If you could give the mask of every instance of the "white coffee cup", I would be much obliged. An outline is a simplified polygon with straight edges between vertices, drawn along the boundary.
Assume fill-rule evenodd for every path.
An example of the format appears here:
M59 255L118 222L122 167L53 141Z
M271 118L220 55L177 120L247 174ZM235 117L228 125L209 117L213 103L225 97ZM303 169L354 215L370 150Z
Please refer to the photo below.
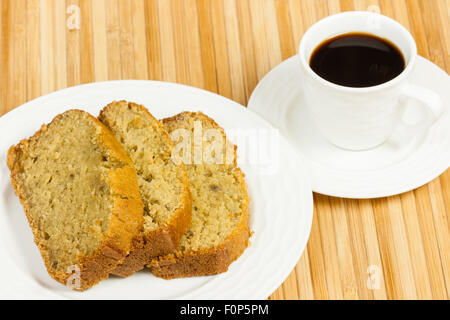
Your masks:
M351 150L365 150L373 148L381 144L391 137L394 131L400 133L405 142L416 135L423 134L443 114L443 105L439 96L431 90L410 84L411 72L415 65L417 54L416 44L410 33L399 23L385 16L370 12L345 12L328 17L314 24L305 34L300 43L299 54L306 104L319 130L330 142L339 147ZM406 62L406 66L402 73L392 80L376 86L361 88L357 88L342 86L329 82L318 75L311 69L309 62L314 49L324 41L333 37L350 32L359 32L371 34L388 40L396 45L402 53ZM426 111L426 116L412 123L406 123L403 116L409 99L416 99Z

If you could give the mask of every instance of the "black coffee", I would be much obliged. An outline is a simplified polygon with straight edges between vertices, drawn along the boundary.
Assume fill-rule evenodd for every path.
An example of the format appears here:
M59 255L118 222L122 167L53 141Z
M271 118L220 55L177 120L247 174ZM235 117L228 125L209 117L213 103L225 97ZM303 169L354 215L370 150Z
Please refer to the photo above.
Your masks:
M368 87L378 85L391 80L399 75L405 68L405 60L400 50L392 43L387 40L373 35L362 33L348 33L327 40L322 43L316 48L311 56L310 63L311 68L321 77L333 83L344 86L351 87Z

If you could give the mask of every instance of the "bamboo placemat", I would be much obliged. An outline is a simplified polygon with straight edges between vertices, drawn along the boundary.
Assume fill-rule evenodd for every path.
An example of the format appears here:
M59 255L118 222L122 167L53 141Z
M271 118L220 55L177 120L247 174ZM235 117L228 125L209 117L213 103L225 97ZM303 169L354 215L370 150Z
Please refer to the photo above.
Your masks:
M316 21L330 14L351 10L374 10L396 19L411 31L417 42L419 53L447 71L450 67L450 0L192 0L51 0L0 0L0 31L0 115L36 97L63 88L89 82L118 79L150 79L177 82L210 90L245 105L256 84L266 73L285 59L293 55L305 30ZM375 200L351 200L315 195L315 214L309 244L295 269L281 287L272 294L271 299L449 299L450 290L450 169L440 177L418 189L401 195Z

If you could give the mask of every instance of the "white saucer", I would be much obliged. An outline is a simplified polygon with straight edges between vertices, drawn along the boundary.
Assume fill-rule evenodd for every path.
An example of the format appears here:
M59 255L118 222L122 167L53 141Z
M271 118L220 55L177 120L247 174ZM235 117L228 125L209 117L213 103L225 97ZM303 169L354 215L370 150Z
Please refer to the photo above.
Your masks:
M248 104L249 109L259 114L280 130L305 158L310 172L313 191L327 195L349 198L372 198L389 196L412 190L433 180L450 167L450 78L447 73L426 59L419 57L412 78L413 83L435 90L442 98L447 111L428 131L426 135L399 146L393 139L376 148L368 151L348 151L337 148L322 137L313 124L304 105L300 69L297 55L283 62L272 70L262 79L253 92Z

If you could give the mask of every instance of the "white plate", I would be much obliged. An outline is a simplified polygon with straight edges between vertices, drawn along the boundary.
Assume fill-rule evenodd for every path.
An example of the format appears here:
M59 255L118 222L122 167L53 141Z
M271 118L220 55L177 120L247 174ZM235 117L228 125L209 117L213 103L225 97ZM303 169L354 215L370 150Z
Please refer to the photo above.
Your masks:
M55 92L22 105L0 118L0 262L0 298L41 298L132 299L265 299L284 281L298 261L306 245L309 236L313 211L312 193L305 167L298 155L273 127L260 117L238 104L221 96L202 90L177 84L149 81L111 81L78 86ZM111 101L121 99L133 101L147 106L154 116L161 118L173 115L185 110L202 111L216 120L227 132L238 147L239 164L246 176L251 204L251 229L255 232L251 239L251 245L239 259L231 265L228 272L214 276L169 280L158 279L145 270L125 279L113 277L82 293L71 291L48 276L22 209L9 181L9 171L6 166L6 152L10 146L31 135L44 123L48 123L57 114L75 107L97 115L100 109ZM259 134L261 147L255 149L255 141L243 137L250 132ZM262 152L263 157L257 158L254 152ZM273 142L272 149L267 148Z
M377 148L367 151L348 151L336 147L323 138L314 125L304 105L300 69L297 55L283 62L267 74L256 87L248 103L248 107L272 123L302 154L309 168L313 191L328 195L349 198L373 198L394 195L414 189L436 178L450 166L450 114L449 110L450 98L450 80L447 74L428 60L419 56L412 78L412 83L432 89L441 95L447 110L440 120L428 130L426 136L416 138L408 143L400 145L393 138ZM412 111L406 116L415 117L419 111Z

